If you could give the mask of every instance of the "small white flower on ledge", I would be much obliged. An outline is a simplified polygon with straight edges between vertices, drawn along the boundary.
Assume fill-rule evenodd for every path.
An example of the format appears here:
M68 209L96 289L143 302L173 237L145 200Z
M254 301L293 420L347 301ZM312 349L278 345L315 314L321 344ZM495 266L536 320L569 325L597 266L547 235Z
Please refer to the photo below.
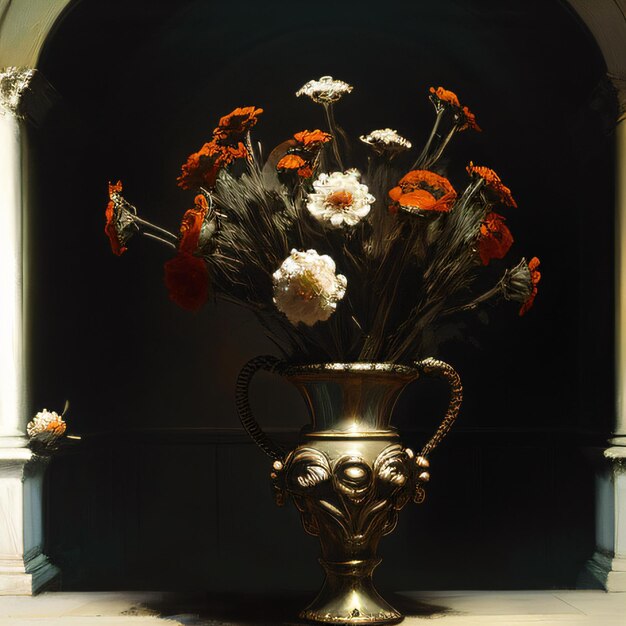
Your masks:
M332 76L323 76L318 80L312 80L308 82L295 93L297 97L304 95L309 97L315 102L321 104L331 104L339 100L343 95L352 91L353 87L344 81L332 79Z
M66 430L66 423L62 416L53 411L48 411L45 407L42 411L38 412L34 418L27 424L27 434L32 440L36 440L47 445L53 442L64 434Z
M360 140L369 145L379 154L386 152L394 154L412 148L411 142L398 134L396 130L387 128L372 131L367 135L361 135Z
M345 295L347 280L345 276L335 273L336 265L329 255L320 255L314 250L300 251L293 249L289 257L285 259L278 270L273 274L274 302L279 310L284 313L292 324L302 323L312 327L317 321L326 321L336 309L338 303Z
M375 200L374 196L369 193L367 186L359 182L360 176L358 170L350 170L344 173L340 172L334 172L330 174L322 174L313 183L314 191L307 195L307 209L318 221L327 223L334 228L339 228L344 224L348 226L353 226L369 213L372 204Z

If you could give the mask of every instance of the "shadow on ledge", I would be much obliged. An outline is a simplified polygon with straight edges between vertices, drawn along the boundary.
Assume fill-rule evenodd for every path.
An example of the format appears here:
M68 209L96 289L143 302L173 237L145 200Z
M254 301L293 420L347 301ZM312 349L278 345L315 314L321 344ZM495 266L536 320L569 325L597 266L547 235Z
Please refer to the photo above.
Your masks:
M315 594L273 593L266 594L164 594L161 600L148 602L145 606L145 614L155 614L187 626L247 625L267 626L311 624L297 618L300 611L311 602ZM386 594L386 598L396 608L407 617L413 616L425 618L437 617L454 612L447 607L423 603L399 594ZM140 608L135 614L142 614Z

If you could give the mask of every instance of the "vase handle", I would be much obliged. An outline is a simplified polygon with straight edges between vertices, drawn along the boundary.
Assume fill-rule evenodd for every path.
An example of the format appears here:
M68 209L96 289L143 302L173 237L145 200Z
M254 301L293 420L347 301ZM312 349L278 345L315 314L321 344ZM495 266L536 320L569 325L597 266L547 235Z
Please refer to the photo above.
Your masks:
M260 356L252 359L241 369L236 382L235 401L238 414L241 423L251 438L266 454L275 460L282 461L285 455L283 449L269 438L259 425L252 412L249 400L249 389L250 383L255 373L260 370L265 370L269 372L277 372L285 364L277 358L272 356Z
M451 428L458 414L462 401L462 384L459 376L452 366L440 360L431 357L415 363L415 367L422 373L429 375L434 375L445 379L450 388L450 399L446 415L435 433L420 452L420 456L426 458L442 440Z

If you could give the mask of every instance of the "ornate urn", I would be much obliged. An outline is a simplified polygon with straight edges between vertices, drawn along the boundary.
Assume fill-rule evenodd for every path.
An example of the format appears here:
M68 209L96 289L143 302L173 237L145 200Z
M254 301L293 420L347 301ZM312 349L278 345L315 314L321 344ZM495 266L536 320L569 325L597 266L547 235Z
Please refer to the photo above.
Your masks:
M372 572L381 561L377 554L378 543L383 536L392 532L396 525L398 513L410 499L420 504L425 498L424 484L429 481L428 456L450 429L458 413L462 398L462 388L458 374L446 363L430 358L410 366L385 363L333 363L316 365L290 366L272 357L258 357L249 362L241 371L237 384L237 406L242 423L251 437L273 460L271 476L277 504L281 507L289 495L300 512L305 531L319 537L321 545L321 564L327 574L323 586L315 600L301 612L300 617L309 621L334 624L381 624L401 621L403 616L379 595L372 582ZM249 381L258 369L273 371L288 379L300 392L305 399L312 423L303 428L299 445L287 454L264 433L252 415L248 398ZM449 408L436 433L418 454L403 446L396 431L390 424L393 407L405 387L423 373L441 376L447 380L451 389Z

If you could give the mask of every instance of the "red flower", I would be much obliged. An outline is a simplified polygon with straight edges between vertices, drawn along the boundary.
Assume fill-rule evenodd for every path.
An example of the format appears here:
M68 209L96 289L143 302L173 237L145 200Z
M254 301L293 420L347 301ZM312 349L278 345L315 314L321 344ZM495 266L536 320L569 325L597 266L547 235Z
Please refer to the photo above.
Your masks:
M499 177L494 170L483 166L474 166L470 160L470 163L466 168L469 175L476 175L484 179L486 185L498 198L502 203L513 208L517 208L517 203L513 198L510 189L504 185Z
M528 263L528 267L530 271L532 287L531 293L520 309L519 314L521 316L525 314L532 306L538 291L537 284L540 282L541 274L538 270L540 263L539 259L537 257L533 257Z
M199 151L190 155L183 166L181 175L177 178L178 186L184 189L196 189L202 186L213 190L219 172L222 168L231 164L234 160L248 157L248 153L243 143L239 142L237 146L223 146L215 140L205 143Z
M124 245L122 234L118 229L117 222L116 197L122 190L122 184L119 180L116 184L109 183L109 201L105 211L106 224L104 230L109 239L112 251L116 256L121 256L127 249Z
M389 196L392 201L390 212L395 213L399 208L409 212L420 214L422 211L449 212L457 196L456 192L448 179L428 170L414 170L409 172L399 181L398 186L389 191Z
M492 212L487 215L480 228L480 235L478 244L479 254L483 265L487 265L491 259L502 259L508 252L514 240L510 231L504 222L505 218L498 214Z
M168 291L170 299L181 307L191 311L198 311L208 299L209 275L206 263L200 258L189 254L179 253L180 254L164 264L164 281Z
M203 195L197 195L195 199L195 207L186 211L183 217L180 228L180 235L179 252L187 254L194 254L198 247L202 226L208 211L208 205L206 199Z
M247 107L239 107L220 119L218 127L214 131L213 138L222 142L233 137L238 138L253 127L257 122L259 116L263 113L263 109L251 106Z

